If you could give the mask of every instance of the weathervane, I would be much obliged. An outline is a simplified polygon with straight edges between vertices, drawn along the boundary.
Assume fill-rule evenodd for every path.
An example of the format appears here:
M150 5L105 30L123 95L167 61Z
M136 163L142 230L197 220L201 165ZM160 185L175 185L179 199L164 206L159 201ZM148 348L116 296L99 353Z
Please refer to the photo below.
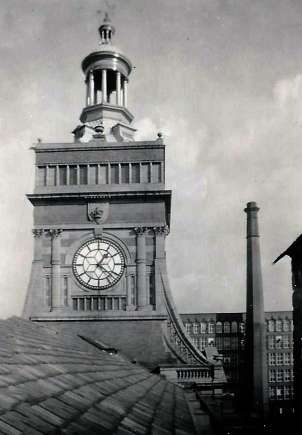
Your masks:
M109 1L105 0L104 2L104 6L102 9L98 9L96 12L99 17L100 25L102 20L102 16L104 13L104 19L103 21L109 20L109 13L111 16L115 14L114 13L116 6L116 5L110 3Z

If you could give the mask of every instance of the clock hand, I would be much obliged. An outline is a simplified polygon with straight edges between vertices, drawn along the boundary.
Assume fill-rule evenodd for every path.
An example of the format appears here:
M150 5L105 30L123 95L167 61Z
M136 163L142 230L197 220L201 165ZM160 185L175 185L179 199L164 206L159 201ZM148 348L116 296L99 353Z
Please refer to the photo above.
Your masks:
M109 273L110 273L110 270L106 269L103 265L99 265L99 266L104 272Z
M107 278L108 280L108 276L112 278L113 279L114 279L119 275L113 271L107 269L101 265L99 266L103 272L107 274Z
M113 275L111 274L113 274L117 276L119 275L113 270L109 268L108 270L105 266L109 266L107 265L101 265L102 270L103 270L109 274Z
M105 257L106 259L108 257L108 253L105 253L102 257L100 261L96 263L98 267L100 267Z
M112 270L108 270L103 268L103 271L104 269L106 273L113 278L116 278L114 277L118 276L118 274Z

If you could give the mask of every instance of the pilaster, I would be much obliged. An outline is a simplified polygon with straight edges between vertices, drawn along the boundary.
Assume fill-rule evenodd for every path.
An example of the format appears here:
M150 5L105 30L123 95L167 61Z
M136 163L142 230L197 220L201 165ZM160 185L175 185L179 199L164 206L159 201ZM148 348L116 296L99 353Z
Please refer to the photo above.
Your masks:
M63 305L61 290L61 264L60 257L61 237L62 229L49 229L48 232L51 238L51 309L61 308Z
M134 229L137 236L137 255L136 259L137 269L137 309L140 310L151 309L147 296L148 296L147 288L146 283L146 239L145 235L149 228L142 227L138 227Z
M169 228L166 224L162 226L158 226L153 228L155 235L155 259L157 260L161 260L165 259L165 238L169 233Z
M34 248L32 265L29 283L28 289L23 309L22 317L29 319L32 313L41 310L41 307L43 307L43 293L42 289L43 277L42 245L43 237L43 230L39 229L33 229L32 231L34 239Z
M129 311L133 311L137 308L136 307L133 303L132 286L131 278L132 280L132 275L128 273L126 276L126 281L127 297L127 301L126 310Z

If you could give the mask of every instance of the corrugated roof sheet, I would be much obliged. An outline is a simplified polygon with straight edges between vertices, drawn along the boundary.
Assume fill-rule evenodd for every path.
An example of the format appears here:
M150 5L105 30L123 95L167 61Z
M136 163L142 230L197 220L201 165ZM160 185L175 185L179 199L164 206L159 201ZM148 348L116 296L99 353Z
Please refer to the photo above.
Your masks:
M96 348L78 338L60 335L49 329L18 318L0 321L0 434L13 435L26 434L31 435L46 434L116 434L120 435L135 434L175 434L182 435L195 433L193 422L183 390L140 367L132 364L117 354L110 354Z

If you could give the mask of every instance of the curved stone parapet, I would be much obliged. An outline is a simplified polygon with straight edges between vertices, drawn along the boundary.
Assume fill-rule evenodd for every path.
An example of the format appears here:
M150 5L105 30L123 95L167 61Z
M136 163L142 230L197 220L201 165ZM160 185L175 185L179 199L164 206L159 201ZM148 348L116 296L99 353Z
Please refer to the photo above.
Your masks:
M195 347L191 341L184 327L181 319L177 311L172 295L169 284L167 272L165 267L161 267L160 273L162 282L162 286L164 294L164 298L168 314L168 319L167 328L165 334L165 339L170 351L177 355L180 362L184 362L190 364L199 364L210 367L213 366L213 362L208 361L204 353Z
M184 327L173 299L169 284L166 267L162 265L160 269L160 273L162 284L164 300L166 305L168 316L167 326L163 336L165 343L171 354L177 362L176 371L177 379L177 383L183 383L184 379L180 378L177 370L177 366L181 367L186 370L185 381L194 382L198 384L208 384L210 379L211 385L221 388L222 385L226 383L226 379L221 360L218 354L213 356L213 352L209 353L197 349L191 341ZM196 378L195 366L199 366L202 370L202 377L199 372ZM164 374L165 368L161 368L161 373Z

